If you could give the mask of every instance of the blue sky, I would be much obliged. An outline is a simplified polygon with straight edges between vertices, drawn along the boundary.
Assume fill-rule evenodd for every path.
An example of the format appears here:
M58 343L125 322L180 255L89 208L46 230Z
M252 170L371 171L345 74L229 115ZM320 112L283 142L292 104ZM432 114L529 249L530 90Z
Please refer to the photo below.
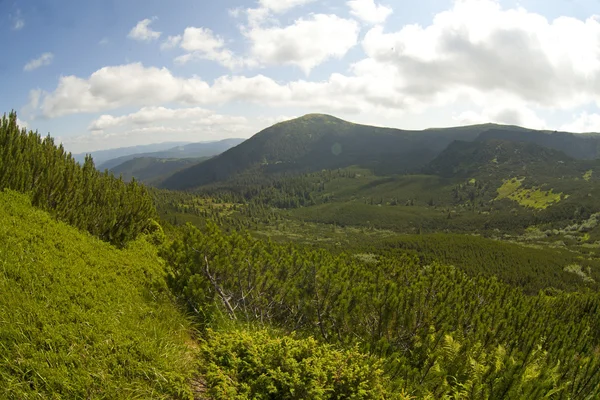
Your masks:
M0 0L0 45L5 56L0 60L1 111L17 110L24 125L59 138L70 151L77 152L167 141L202 141L230 137L247 137L275 122L313 112L328 113L356 122L410 129L488 122L511 123L537 128L600 132L600 16L600 3L596 0L454 0L395 1L391 0L264 0L251 1L163 0L82 1L50 0Z

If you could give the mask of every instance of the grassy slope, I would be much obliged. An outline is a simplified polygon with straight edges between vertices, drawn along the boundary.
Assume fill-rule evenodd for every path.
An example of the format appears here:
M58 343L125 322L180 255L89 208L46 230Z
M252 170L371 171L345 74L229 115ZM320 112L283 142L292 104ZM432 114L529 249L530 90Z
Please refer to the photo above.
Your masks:
M141 239L122 251L54 220L49 215L30 206L27 197L11 192L0 192L0 331L0 397L17 399L40 398L170 398L189 397L188 381L193 371L194 355L189 345L190 325L171 303L165 286L163 267L153 246Z

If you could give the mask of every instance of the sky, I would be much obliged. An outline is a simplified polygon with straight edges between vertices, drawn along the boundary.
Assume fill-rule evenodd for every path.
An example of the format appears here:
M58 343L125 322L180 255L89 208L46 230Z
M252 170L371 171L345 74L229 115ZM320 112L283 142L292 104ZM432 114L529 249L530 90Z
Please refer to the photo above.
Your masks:
M246 138L277 122L311 113L328 113L353 122L407 129L420 129L490 122L521 125L529 128L600 133L600 0L243 0L0 0L0 85L0 113L16 110L21 124L44 135L49 133L73 153L144 144L178 141L199 142L235 137Z

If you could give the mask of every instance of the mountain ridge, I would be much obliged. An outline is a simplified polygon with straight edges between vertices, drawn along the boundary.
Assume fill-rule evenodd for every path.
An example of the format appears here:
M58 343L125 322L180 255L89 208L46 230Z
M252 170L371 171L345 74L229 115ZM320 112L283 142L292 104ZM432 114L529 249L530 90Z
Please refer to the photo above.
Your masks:
M100 164L96 164L101 171L107 169L111 170L119 165L136 158L147 157L161 159L175 159L211 157L221 153L239 144L245 140L240 138L229 138L216 141L206 142L199 142L183 144L167 148L159 151L130 154L107 160Z
M267 174L285 172L294 173L344 167L355 164L385 172L400 173L419 166L423 166L445 148L454 139L475 139L485 126L473 126L452 128L450 137L440 130L415 131L356 124L325 114L308 114L302 117L276 124L261 131L239 145L207 161L174 174L163 183L163 187L169 189L187 189L224 180L253 168L257 168Z
M494 124L490 123L446 128L431 128L423 130L406 130L357 124L326 114L308 114L298 118L278 123L261 131L237 146L203 163L181 170L165 180L162 185L165 189L188 190L201 186L227 180L239 174L250 173L261 175L270 175L280 173L303 173L325 169L343 168L354 165L374 170L377 174L398 174L419 171L441 153L455 140L471 141L493 139L508 141L528 141L559 150L566 146L566 153L574 158L590 159L590 147L600 148L600 137L567 133L555 137L550 131L537 131L517 126Z

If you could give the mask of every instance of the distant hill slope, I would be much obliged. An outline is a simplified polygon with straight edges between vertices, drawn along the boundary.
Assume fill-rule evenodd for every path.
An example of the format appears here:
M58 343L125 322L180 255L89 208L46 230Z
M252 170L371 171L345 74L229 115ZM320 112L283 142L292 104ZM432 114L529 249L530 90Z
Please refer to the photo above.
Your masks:
M559 132L526 130L518 131L495 127L482 133L477 140L483 141L493 139L518 142L528 142L561 151L571 157L578 159L592 159L599 158L600 154L600 134L576 134L565 132Z
M96 163L99 170L103 171L107 169L111 170L117 166L135 158L146 157L167 159L182 158L194 158L211 157L219 154L243 142L246 139L237 138L232 139L228 139L212 142L191 143L172 147L159 151L130 154L104 161L103 163Z
M116 148L75 154L72 155L75 160L81 163L84 161L87 154L91 154L94 160L96 167L112 159L129 155L161 151L171 149L178 146L183 146L188 144L191 142L164 142L153 144Z
M191 325L172 303L165 281L163 261L157 256L155 247L142 239L132 242L126 249L120 250L53 218L45 212L33 208L27 196L11 191L0 191L0 266L0 361L0 398L4 399L165 398L191 398L191 390L186 383L194 373L194 352L188 344L191 340Z
M382 173L398 173L424 166L454 140L473 140L482 132L494 126L489 124L447 129L430 129L423 131L410 131L354 124L328 115L310 114L290 121L279 123L258 133L243 143L210 160L178 172L163 182L163 187L170 189L187 189L227 179L239 173L258 167L262 173L285 172L303 172L354 165L371 168Z
M491 139L483 141L479 139L473 142L454 141L425 168L425 172L431 174L449 178L463 179L486 175L499 175L506 177L518 175L559 176L566 174L578 174L572 170L580 163L560 151L533 143L504 141Z
M173 159L146 157L140 157L127 161L109 170L116 176L122 176L125 181L129 181L133 178L148 185L154 185L176 172L180 170L208 159L208 157L200 158L177 158Z

